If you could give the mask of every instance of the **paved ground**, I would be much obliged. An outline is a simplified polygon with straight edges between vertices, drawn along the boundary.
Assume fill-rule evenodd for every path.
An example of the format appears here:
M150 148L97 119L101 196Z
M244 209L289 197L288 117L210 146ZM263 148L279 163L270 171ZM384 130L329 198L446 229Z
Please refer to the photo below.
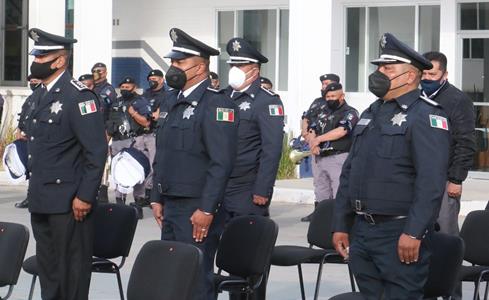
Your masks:
M287 203L274 201L271 208L272 217L279 225L280 229L277 244L283 244L306 245L306 238L307 224L302 223L298 220L312 210L312 205L307 204ZM268 289L268 299L277 300L291 300L300 299L300 294L296 268L272 267ZM13 208L14 202L20 201L25 195L25 186L15 186L7 185L0 180L0 220L22 223L30 227L29 216L26 210ZM125 288L129 277L136 254L145 242L159 237L159 231L147 208L145 212L145 218L139 222L131 252L126 264L122 270L122 276ZM334 295L348 290L348 278L345 266L337 265L326 265L322 280L320 299L327 299ZM119 300L115 276L104 274L93 274L92 281L90 299L99 300ZM18 284L15 288L11 299L18 300L27 299L31 278L27 273L21 272ZM305 266L303 270L305 279L306 293L308 298L312 299L317 269L316 266ZM35 240L31 237L26 258L34 253ZM467 284L464 288L466 299L470 299L471 285ZM39 285L36 285L35 299L40 299L39 292ZM4 295L7 289L0 289L0 297ZM290 187L291 182L277 184ZM222 295L219 299L228 299Z

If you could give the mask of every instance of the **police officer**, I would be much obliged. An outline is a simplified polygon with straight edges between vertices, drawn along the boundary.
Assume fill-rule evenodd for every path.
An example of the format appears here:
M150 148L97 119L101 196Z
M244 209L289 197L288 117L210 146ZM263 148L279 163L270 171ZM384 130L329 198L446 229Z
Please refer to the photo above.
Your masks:
M327 107L325 100L325 94L326 96L325 90L328 85L333 82L340 83L340 79L338 75L331 73L320 75L319 79L321 83L321 97L315 99L312 103L309 108L302 117L301 129L301 133L302 137L308 141L310 129L310 125L316 122L318 115L325 111Z
M93 75L91 74L84 74L80 76L79 75L78 81L82 82L88 89L93 90L94 90L95 85Z
M267 58L263 55L247 41L241 38L232 38L227 44L227 51L229 55L228 63L231 67L229 74L229 85L225 92L239 108L240 116L238 142L238 153L236 162L228 182L223 206L226 222L236 216L252 214L256 215L269 216L269 207L281 155L283 140L284 112L283 105L279 97L270 90L261 87L260 72L261 64L269 62ZM264 280L256 296L261 300L265 297L266 280Z
M273 91L273 85L270 79L269 79L265 77L260 77L260 81L261 87L266 89L270 91Z
M311 124L309 143L310 148L313 155L312 166L314 184L315 200L315 207L322 200L335 198L338 189L341 170L344 162L348 154L351 144L351 132L353 128L358 120L358 112L346 103L341 83L332 82L325 88L326 105L326 109L317 116L316 122ZM301 219L304 222L309 222L313 214L313 213Z
M235 159L237 140L237 117L238 109L224 93L211 88L209 76L209 58L219 54L218 50L214 49L192 37L178 28L172 28L169 33L174 47L166 57L171 59L171 65L166 74L166 82L173 90L160 108L160 115L157 133L157 148L154 166L154 182L152 194L152 207L155 219L162 229L162 240L174 240L196 245L204 253L203 270L195 299L215 299L213 277L214 252L209 252L208 241L218 234L213 220L219 203L223 200L226 183L231 171Z
M29 31L29 37L35 42L31 54L35 57L30 69L33 77L42 80L42 85L35 89L31 97L36 106L27 120L28 125L28 162L29 178L28 197L32 228L36 243L36 254L38 265L42 299L88 299L88 294L91 272L93 241L93 209L104 166L107 150L103 120L95 94L78 81L74 80L67 69L72 45L77 40L55 35L34 28Z
M220 87L220 82L218 74L214 72L210 72L209 77L211 81L211 87L215 89L219 89Z
M19 115L18 126L15 132L16 139L27 140L29 131L29 124L28 120L30 116L34 110L35 106L33 99L30 94L26 99L22 106L21 111ZM42 81L29 75L27 79L29 82L29 88L33 91L41 85ZM17 208L28 208L28 198L26 197L23 201L15 203L14 206Z
M336 199L333 227L333 242L337 251L345 258L349 257L349 263L357 281L361 293L367 299L423 299L423 288L427 280L430 258L430 239L445 188L449 153L449 127L446 115L437 103L422 97L418 88L422 71L433 67L429 61L387 32L380 40L381 56L372 62L379 68L369 76L369 90L379 98L361 116L353 132L353 145L344 166Z
M133 77L125 76L119 85L121 94L111 106L109 113L109 118L106 124L107 132L112 138L112 143L110 149L112 157L118 153L124 148L134 147L144 153L147 157L149 152L145 149L143 135L150 129L151 111L150 105L147 99L141 96L136 93L136 83ZM139 184L134 187L133 196L139 212L139 217L142 218L142 211L141 207L145 205L145 192L144 185ZM116 189L116 203L124 204L127 196Z

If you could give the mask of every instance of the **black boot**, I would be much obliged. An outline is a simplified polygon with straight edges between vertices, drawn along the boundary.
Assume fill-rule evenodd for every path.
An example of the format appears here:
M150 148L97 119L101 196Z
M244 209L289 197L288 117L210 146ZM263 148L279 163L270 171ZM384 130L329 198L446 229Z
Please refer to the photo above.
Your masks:
M317 206L319 202L317 201L315 201L314 204L315 207L313 212L308 215L308 216L301 218L301 222L310 222L312 219L312 217Z
M121 197L116 197L116 203L119 204L124 205L126 201L126 200L125 196Z
M131 202L129 205L135 208L137 212L137 215L138 219L143 219L143 209L139 204L138 206L137 202Z
M108 203L108 186L106 185L100 185L98 192L98 194L97 198L99 203Z
M147 206L150 206L150 202L152 201L150 201L151 195L151 189L145 189L145 199Z
M13 205L17 208L27 208L28 206L28 200L27 198L22 201L14 204L16 205Z

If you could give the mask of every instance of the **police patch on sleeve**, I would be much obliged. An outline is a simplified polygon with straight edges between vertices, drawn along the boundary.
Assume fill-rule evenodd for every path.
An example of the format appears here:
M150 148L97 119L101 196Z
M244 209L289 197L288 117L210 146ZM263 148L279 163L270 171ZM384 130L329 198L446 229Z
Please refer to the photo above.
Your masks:
M218 107L216 111L216 120L219 121L230 122L234 122L234 109L224 108L222 108Z
M89 101L82 102L78 104L79 106L80 112L82 116L85 115L93 113L97 111L97 108L94 100L87 100Z
M281 105L269 105L269 112L270 116L282 116L284 115L283 106Z
M86 85L79 81L74 79L72 79L71 82L72 85L80 91L86 90L89 88Z
M429 115L430 123L431 127L445 130L449 130L448 125L447 119L444 117L436 115Z

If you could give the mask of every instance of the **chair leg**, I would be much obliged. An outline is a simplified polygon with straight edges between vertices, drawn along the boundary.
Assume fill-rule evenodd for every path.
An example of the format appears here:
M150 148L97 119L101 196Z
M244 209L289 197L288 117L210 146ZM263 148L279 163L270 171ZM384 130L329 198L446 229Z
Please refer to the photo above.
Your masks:
M33 275L33 276L30 289L29 296L28 300L32 300L33 299L33 295L36 281L37 277L37 275Z
M480 287L481 279L482 276L480 275L475 283L474 293L473 300L479 300L480 298L479 291Z
M486 284L484 296L484 300L487 300L488 298L488 293L489 281L487 281Z
M299 279L300 285L301 294L302 300L306 300L304 288L303 277L302 271L301 264L296 265L298 266Z
M314 298L312 299L317 300L318 298L319 292L321 280L322 272L323 267L325 258L324 257L319 266L317 278L316 284Z
M117 268L116 273L118 284L120 295L121 300L124 300L124 292L123 290L121 278L119 268L118 270Z
M346 266L348 266L348 270L350 279L351 286L352 288L352 292L356 292L356 287L355 280L353 274L349 265Z

